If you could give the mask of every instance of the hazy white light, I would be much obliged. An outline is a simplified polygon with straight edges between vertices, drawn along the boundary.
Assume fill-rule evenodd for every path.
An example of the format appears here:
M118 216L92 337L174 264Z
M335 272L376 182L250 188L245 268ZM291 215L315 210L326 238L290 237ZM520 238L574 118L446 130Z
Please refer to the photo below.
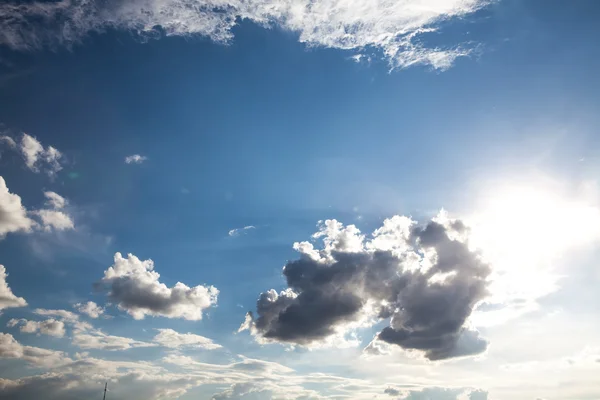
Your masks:
M494 320L510 318L511 314L529 311L536 308L535 300L557 289L560 276L555 267L557 261L571 251L596 241L600 238L600 209L584 196L569 196L557 188L533 184L526 186L499 188L486 195L487 201L481 206L481 210L468 221L473 228L471 245L482 250L483 254L494 266L491 287L492 295L491 302L504 304L508 307L494 312L480 313L474 316L475 323L488 325Z

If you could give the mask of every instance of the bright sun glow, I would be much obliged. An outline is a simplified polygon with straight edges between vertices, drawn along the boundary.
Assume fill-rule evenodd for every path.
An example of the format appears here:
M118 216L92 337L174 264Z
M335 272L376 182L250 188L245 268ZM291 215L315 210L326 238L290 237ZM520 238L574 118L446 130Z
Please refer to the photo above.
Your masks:
M491 262L494 268L493 280L491 284L492 302L507 304L512 303L508 308L517 308L521 312L535 308L535 299L554 291L557 287L560 274L555 266L561 262L561 258L589 243L596 241L600 238L600 209L585 195L570 196L555 188L551 188L540 185L523 186L489 191L479 213L468 220L472 228L472 246L480 249L485 257ZM505 309L494 313L484 313L476 318L476 323L486 324L495 323L489 319L506 319L516 312Z

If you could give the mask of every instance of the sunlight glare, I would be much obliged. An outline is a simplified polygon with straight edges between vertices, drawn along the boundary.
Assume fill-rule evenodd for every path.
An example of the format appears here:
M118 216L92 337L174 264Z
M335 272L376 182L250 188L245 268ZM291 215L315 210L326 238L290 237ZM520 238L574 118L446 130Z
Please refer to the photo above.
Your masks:
M600 239L600 210L585 196L570 196L555 188L532 184L532 185L501 188L489 192L479 212L469 219L468 223L472 227L471 246L480 250L493 267L492 281L490 285L492 303L508 305L512 304L522 312L535 309L535 300L556 290L561 276L556 267L557 263L570 252ZM492 314L505 319L508 315L506 309ZM486 325L491 322L487 317Z

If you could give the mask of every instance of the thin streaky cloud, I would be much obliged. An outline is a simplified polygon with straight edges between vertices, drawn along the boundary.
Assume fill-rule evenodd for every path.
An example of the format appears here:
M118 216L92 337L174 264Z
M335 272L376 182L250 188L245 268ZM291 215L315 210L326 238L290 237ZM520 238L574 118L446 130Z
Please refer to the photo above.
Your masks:
M248 232L248 231L256 229L256 227L252 225L248 225L250 226L247 226L240 228L231 229L228 233L229 236L231 237L235 237Z

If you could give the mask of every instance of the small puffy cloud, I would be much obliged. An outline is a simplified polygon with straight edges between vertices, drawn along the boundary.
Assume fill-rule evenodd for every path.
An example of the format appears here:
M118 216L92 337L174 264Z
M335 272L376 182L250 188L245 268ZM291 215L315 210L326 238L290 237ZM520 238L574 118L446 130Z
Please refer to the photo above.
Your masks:
M63 209L68 203L66 199L58 194L54 192L50 191L45 191L44 194L47 200L47 204L51 207L56 210Z
M168 36L205 36L218 43L226 43L232 40L234 27L241 21L249 21L265 27L276 26L296 34L299 42L308 46L346 50L361 55L367 52L380 55L394 68L404 68L416 65L425 65L442 70L449 68L457 57L468 55L470 50L458 44L449 46L429 45L425 35L436 33L441 24L471 15L490 2L486 0L429 0L381 1L345 0L341 6L340 1L328 0L316 2L309 0L284 1L280 0L226 0L216 3L199 0L131 0L125 4L97 0L79 1L42 3L26 3L16 6L10 3L0 5L0 14L3 18L3 27L0 44L16 49L24 50L59 44L68 45L78 42L91 32L104 32L109 28L135 32L144 37L156 37L157 27Z
M90 317L96 319L105 312L104 308L99 306L93 301L89 301L86 303L78 303L73 306L78 311Z
M59 321L54 319L50 319L43 321L35 321L23 319L18 320L16 319L11 319L6 326L11 327L20 326L20 331L24 333L32 333L43 334L56 337L64 337L65 333L65 325L63 321Z
M18 148L25 160L25 164L32 172L40 172L40 167L46 171L48 175L52 176L62 169L60 162L63 153L51 146L45 147L35 138L25 133L24 133Z
M54 192L47 191L44 194L47 200L46 204L53 209L45 209L32 212L32 213L40 218L41 222L41 226L46 232L55 231L59 231L75 229L75 225L73 220L70 215L63 211L62 210L68 203L67 199Z
M21 198L16 194L10 193L8 188L4 179L0 175L0 240L8 233L23 231L28 233L35 226L35 222L27 216L27 211L21 202Z
M137 154L133 154L135 155L132 155L125 157L125 163L128 164L140 164L147 160L147 158L148 157Z
M238 228L230 230L228 233L229 236L233 237L238 236L242 234L244 234L251 230L256 229L256 227L251 225L250 226L246 226L242 228Z
M34 212L40 218L44 230L49 232L53 230L59 231L73 229L75 228L74 223L71 217L67 214L61 211L51 210L39 210Z
M382 320L389 320L389 326L383 328L367 351L391 344L410 351L416 351L432 361L483 353L488 343L467 325L474 306L487 296L487 279L492 269L468 245L468 233L461 221L439 217L422 226L405 217L395 217L388 220L368 238L352 225L345 227L335 219L319 223L319 230L312 238L323 240L323 249L317 250L308 242L294 244L294 248L302 253L300 259L288 262L282 270L289 288L279 293L272 289L259 295L255 314L250 311L240 329L248 329L260 342L278 342L311 347L340 344L359 327L369 327Z
M221 345L214 343L211 339L198 335L190 333L180 333L170 329L156 329L160 332L154 337L153 341L165 347L173 348L192 347L208 350L214 350L222 347Z
M159 281L160 274L154 270L154 264L152 260L141 260L133 254L128 254L127 258L122 257L121 253L115 253L114 264L106 270L102 279L100 285L107 289L109 298L122 310L126 311L135 319L142 319L146 316L160 316L168 318L182 318L188 320L202 320L202 311L216 304L219 291L213 286L201 286L190 287L178 281L171 289Z
M24 298L14 295L6 280L8 275L4 266L0 264L0 310L8 308L23 307L27 305L27 303Z

